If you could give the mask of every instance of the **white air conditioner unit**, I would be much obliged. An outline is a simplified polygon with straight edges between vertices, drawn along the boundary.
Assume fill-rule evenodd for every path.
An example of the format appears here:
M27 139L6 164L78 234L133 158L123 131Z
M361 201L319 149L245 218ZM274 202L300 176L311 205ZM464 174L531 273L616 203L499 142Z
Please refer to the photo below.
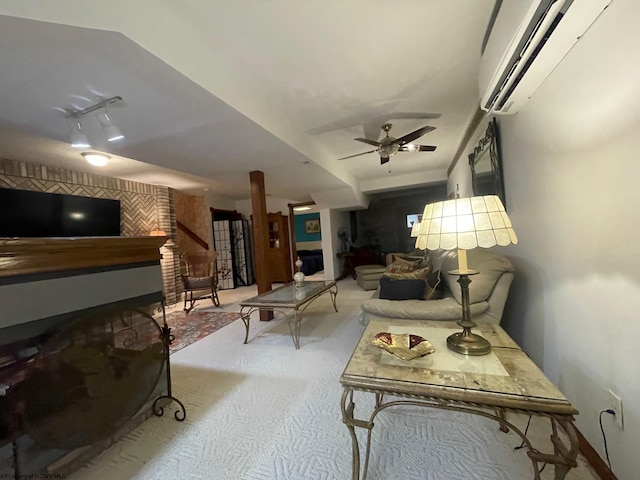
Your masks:
M612 0L503 0L492 27L482 55L479 77L482 110L498 114L512 114L517 112L532 95Z

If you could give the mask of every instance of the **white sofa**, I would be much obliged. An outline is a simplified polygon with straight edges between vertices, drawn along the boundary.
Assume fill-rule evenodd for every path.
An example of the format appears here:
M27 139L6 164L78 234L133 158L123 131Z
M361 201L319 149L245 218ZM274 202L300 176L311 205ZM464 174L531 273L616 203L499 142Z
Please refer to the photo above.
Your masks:
M428 300L391 300L378 298L379 288L372 297L361 304L361 323L366 324L371 317L378 317L404 319L440 320L458 321L462 318L461 289L457 281L460 276L447 273L457 269L457 251L438 251L427 252L435 271L439 270L441 280L444 284L443 298ZM500 323L510 287L514 277L515 268L509 259L489 249L478 249L468 251L468 267L480 273L470 276L469 294L471 319L477 322Z

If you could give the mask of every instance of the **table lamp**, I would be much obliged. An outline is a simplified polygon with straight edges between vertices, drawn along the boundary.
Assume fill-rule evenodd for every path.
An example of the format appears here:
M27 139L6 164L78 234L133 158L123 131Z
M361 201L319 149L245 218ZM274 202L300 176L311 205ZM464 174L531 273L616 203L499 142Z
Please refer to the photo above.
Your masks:
M449 250L458 249L458 270L451 270L450 274L459 275L458 282L461 286L462 298L462 320L458 322L464 331L449 336L447 340L448 348L456 352L468 355L484 355L491 351L491 344L480 335L472 333L471 329L477 325L470 317L469 288L470 281L469 276L480 272L468 269L466 251L477 247L488 248L498 245L503 246L519 243L517 237L512 227L511 222L499 197L494 195L469 197L431 203L425 206L415 246L420 249L433 250L442 249Z

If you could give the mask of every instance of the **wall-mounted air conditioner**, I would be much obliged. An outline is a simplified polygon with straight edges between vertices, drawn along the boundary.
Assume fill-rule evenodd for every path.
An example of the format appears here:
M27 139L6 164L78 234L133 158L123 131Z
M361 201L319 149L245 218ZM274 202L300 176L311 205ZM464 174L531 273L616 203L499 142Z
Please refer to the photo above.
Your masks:
M535 92L542 83L612 0L502 0L499 10L496 16L482 55L479 76L479 81L482 109L497 114L515 114L521 107Z

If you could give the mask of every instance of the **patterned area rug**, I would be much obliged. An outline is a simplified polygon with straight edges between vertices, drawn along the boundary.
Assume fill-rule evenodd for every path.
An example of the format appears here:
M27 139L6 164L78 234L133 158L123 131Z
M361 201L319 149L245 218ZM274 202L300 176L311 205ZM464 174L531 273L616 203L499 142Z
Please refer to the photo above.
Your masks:
M183 348L204 338L214 332L240 318L240 314L236 312L214 311L204 311L192 310L188 315L181 311L170 312L166 314L167 323L171 329L171 333L175 337L170 347L170 354L175 353Z

